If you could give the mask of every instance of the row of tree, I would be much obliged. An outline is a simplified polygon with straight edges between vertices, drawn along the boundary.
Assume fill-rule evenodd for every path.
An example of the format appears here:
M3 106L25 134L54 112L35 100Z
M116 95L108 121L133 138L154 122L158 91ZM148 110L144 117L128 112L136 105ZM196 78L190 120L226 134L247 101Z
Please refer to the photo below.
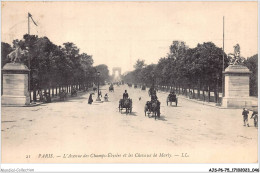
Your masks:
M182 41L174 41L170 46L169 54L166 57L160 58L157 64L146 65L144 60L138 60L134 66L134 71L130 72L123 77L124 81L128 83L138 83L147 85L151 85L153 84L158 85L169 86L173 86L177 88L185 88L201 90L206 91L213 91L216 93L222 89L222 82L223 60L223 53L222 49L218 47L212 42L207 42L202 44L198 44L195 48L190 48ZM250 95L257 95L257 55L254 56L249 58L243 62L252 72L250 79ZM224 68L226 68L230 62L231 58L224 53Z
M32 35L25 35L23 40L13 40L13 46L7 43L1 42L2 56L2 67L11 60L6 57L12 51L18 46L24 49L28 50L28 53L22 57L21 61L31 69L31 89L39 89L59 86L70 85L75 84L80 85L88 83L88 84L97 83L97 72L100 71L100 82L102 83L109 78L109 74L108 67L104 64L93 67L93 60L92 56L85 53L80 53L80 49L74 44L70 42L65 43L61 46L56 45L51 42L47 37L38 38L38 36Z

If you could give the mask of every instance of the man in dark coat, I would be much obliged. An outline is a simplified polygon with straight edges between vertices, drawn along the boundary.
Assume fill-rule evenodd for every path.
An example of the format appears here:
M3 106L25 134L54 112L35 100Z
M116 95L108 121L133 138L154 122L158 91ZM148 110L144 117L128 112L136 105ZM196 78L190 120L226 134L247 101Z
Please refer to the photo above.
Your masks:
M127 99L129 97L126 89L125 92L123 95L123 99Z

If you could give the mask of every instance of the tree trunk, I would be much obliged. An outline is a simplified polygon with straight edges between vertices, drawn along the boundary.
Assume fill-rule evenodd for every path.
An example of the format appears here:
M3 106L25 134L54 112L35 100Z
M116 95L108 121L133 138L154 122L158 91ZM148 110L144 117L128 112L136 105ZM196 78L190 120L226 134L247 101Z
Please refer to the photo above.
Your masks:
M203 86L203 100L205 103L205 90Z
M197 96L198 94L198 100L202 100L200 98L200 84L197 92L198 92Z
M208 86L208 102L210 102L210 86Z
M217 89L215 87L214 92L214 97L215 99L214 100L216 104L218 101Z
M33 92L33 101L36 102L36 89L34 87Z
M52 87L52 97L54 97L54 87Z
M195 90L193 85L193 90L192 88L193 92L192 95L192 99L195 99Z

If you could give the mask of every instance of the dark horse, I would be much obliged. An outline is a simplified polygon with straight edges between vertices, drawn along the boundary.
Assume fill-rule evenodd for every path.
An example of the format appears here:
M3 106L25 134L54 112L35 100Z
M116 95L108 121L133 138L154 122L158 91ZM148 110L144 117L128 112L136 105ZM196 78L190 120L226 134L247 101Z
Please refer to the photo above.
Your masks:
M146 117L146 113L150 119L150 115L151 113L154 114L155 118L156 121L157 116L159 119L160 115L160 102L158 100L155 100L151 101L147 101L145 106L144 113L145 111L145 115Z
M126 113L131 113L132 111L132 99L128 98L129 99L120 99L119 104L119 110L122 114L122 109L125 108L126 109Z

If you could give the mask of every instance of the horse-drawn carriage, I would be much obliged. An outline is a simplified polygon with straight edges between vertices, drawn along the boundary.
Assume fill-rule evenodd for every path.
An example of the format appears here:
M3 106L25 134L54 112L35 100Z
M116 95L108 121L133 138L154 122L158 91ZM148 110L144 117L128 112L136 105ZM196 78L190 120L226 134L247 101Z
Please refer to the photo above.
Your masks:
M156 89L154 88L150 88L148 92L148 94L149 96L156 95Z
M126 113L131 113L132 111L132 99L128 98L124 98L126 99L120 99L119 104L119 112L123 113L122 112L122 111L125 107L126 110Z
M132 84L130 83L127 84L129 85L127 86L132 87Z
M114 88L113 85L110 85L109 88L109 92L114 92Z
M152 101L147 101L145 105L144 111L145 113L145 117L147 114L150 119L150 114L153 114L155 118L156 121L157 116L159 119L160 115L160 102L158 100L154 100Z
M134 88L137 88L137 84L134 84Z
M146 90L146 86L144 85L142 85L141 90Z
M177 107L178 101L178 99L176 95L174 94L169 94L166 101L167 103L167 107L169 102L172 107L172 102L176 102L175 103Z

